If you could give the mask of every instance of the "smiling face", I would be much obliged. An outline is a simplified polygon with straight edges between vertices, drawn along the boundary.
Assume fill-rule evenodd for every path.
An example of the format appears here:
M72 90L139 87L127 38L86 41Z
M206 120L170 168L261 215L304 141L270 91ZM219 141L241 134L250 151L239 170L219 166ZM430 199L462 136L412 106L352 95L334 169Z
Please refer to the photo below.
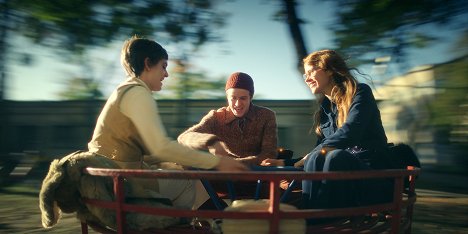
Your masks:
M312 93L317 94L324 94L325 96L329 96L333 87L332 82L331 76L331 72L328 72L320 68L307 64L304 65L305 77L306 75L305 81L308 86L312 92Z
M248 111L250 106L251 100L250 93L248 90L237 88L231 88L227 90L226 91L227 99L229 108L233 113L236 117L243 117Z
M149 62L145 62L145 69L140 77L141 77L142 82L143 80L147 86L153 91L160 91L162 88L162 81L167 77L168 77L167 67L168 63L166 59L161 59L159 62L154 65L149 65Z

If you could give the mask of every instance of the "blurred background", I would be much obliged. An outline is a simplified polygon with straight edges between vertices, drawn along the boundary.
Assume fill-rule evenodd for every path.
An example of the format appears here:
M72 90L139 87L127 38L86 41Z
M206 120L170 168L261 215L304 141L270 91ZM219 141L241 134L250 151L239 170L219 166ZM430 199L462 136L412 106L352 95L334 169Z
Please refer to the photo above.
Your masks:
M315 136L309 132L313 122L312 115L316 107L315 98L303 82L301 60L310 52L321 49L335 49L348 59L349 63L368 76L358 76L359 81L370 84L378 101L385 129L390 142L403 142L412 146L422 163L423 172L434 172L440 175L466 176L468 171L468 4L463 0L423 0L401 1L373 0L338 0L334 1L300 0L84 0L0 0L0 186L10 184L17 178L32 178L42 180L51 160L80 149L86 149L97 117L107 97L125 77L120 61L120 49L124 40L136 34L156 40L169 51L169 77L163 83L163 91L155 94L167 132L173 138L200 119L208 110L225 105L224 83L230 74L237 71L246 72L254 78L256 92L253 103L269 107L277 112L280 146L294 150L294 157L301 157L315 146ZM468 194L466 177L461 177L454 186L449 178L439 183L441 189ZM426 182L434 186L437 176Z

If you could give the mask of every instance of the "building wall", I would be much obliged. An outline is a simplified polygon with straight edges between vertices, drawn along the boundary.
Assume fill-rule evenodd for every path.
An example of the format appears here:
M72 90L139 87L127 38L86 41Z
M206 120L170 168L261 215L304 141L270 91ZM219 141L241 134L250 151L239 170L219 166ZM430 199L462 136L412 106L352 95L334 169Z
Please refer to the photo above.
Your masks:
M427 167L438 167L453 171L468 171L468 165L468 120L468 81L466 77L468 73L468 56L464 56L445 63L415 68L404 75L392 78L374 92L377 99L381 100L379 106L383 122L389 141L394 142L404 142L410 144L416 151L422 163Z
M98 115L104 103L103 101L66 101L44 102L23 102L5 101L2 116L6 120L0 129L2 137L1 150L2 155L27 151L36 152L47 158L59 158L68 153L78 150L86 150ZM299 157L304 155L315 146L315 136L308 131L312 126L312 114L315 109L315 101L300 100L284 101L278 101L260 100L253 103L268 107L275 111L277 115L279 146L294 150L295 156ZM222 107L226 102L222 100L158 100L158 107L168 135L174 139L184 130L197 122L211 109Z

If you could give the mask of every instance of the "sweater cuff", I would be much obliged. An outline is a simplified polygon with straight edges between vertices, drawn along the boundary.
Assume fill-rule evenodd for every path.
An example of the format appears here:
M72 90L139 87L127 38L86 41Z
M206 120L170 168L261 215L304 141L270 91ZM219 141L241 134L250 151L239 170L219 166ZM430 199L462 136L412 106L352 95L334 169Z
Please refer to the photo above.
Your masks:
M219 141L219 139L216 135L212 135L206 142L205 144L207 148L208 147L212 145L217 141Z

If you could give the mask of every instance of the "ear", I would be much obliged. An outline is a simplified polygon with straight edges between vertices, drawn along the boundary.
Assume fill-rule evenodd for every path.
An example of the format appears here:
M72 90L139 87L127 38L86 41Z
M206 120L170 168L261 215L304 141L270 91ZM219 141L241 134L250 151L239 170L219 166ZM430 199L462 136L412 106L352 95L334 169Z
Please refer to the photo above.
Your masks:
M151 62L149 58L147 56L144 61L144 68L145 68L144 70L148 71L150 70L152 65L151 66Z

